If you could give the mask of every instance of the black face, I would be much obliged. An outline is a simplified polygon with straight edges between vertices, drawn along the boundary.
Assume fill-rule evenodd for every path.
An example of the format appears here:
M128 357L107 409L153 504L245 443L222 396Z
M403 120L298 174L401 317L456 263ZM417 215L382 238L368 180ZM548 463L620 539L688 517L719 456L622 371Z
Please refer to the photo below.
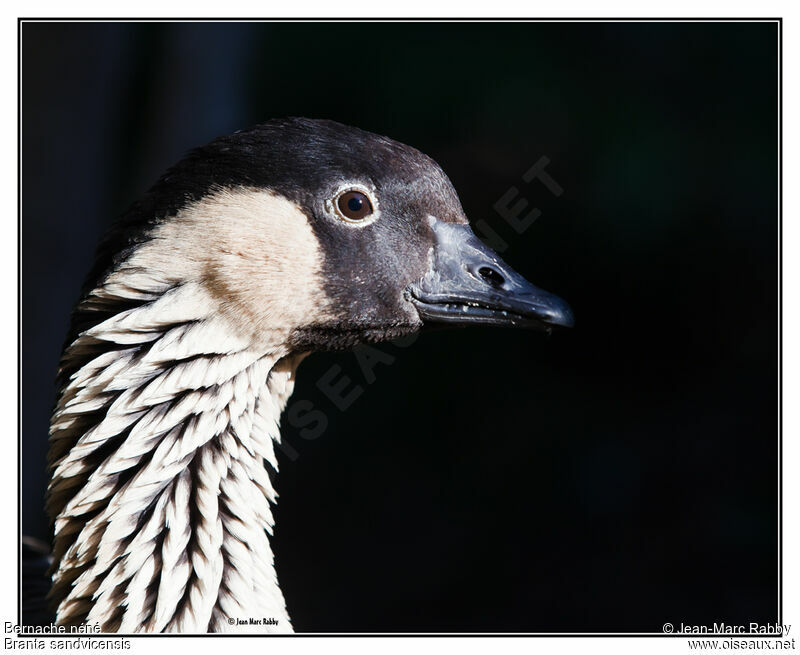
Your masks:
M351 346L358 341L379 341L427 326L485 324L543 329L573 325L571 310L562 300L528 283L473 235L451 182L433 160L412 148L379 136L329 122L313 122L310 127L316 141L319 168L301 186L308 194L297 196L309 216L324 252L324 289L341 313L334 322L310 326L294 334L297 347L330 348ZM325 132L324 144L319 131Z
M95 270L98 275L110 265L111 253L121 253L151 227L218 187L251 187L269 189L295 202L308 217L323 252L323 285L337 315L323 324L311 322L293 335L294 346L304 349L348 347L360 341L376 341L395 337L427 325L463 325L475 323L541 328L572 325L571 311L563 301L530 285L473 235L451 182L432 159L403 143L330 121L303 119L288 119L269 122L216 140L196 150L166 174L140 203L133 207L121 229L112 234Z
M332 131L314 176L306 181L296 199L308 215L324 254L323 273L324 290L339 314L336 319L323 325L310 325L294 334L297 347L331 348L348 347L359 341L379 341L417 330L423 325L420 315L408 291L410 285L422 279L428 270L437 242L429 216L446 223L468 225L453 186L435 162L415 149L356 129L326 123L324 129Z

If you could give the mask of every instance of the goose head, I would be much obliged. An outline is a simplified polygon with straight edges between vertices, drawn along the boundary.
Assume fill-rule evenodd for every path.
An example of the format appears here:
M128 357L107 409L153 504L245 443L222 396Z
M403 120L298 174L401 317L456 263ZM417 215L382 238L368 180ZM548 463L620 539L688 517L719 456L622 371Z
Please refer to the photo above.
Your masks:
M572 312L563 300L530 284L474 235L452 184L437 163L416 149L384 137L327 120L292 119L270 122L216 140L192 153L168 173L149 194L150 204L159 204L150 223L149 247L141 248L126 266L160 269L163 275L199 277L221 313L238 332L268 346L281 339L294 351L347 348L361 342L375 342L398 337L425 327L483 324L548 330L572 325Z

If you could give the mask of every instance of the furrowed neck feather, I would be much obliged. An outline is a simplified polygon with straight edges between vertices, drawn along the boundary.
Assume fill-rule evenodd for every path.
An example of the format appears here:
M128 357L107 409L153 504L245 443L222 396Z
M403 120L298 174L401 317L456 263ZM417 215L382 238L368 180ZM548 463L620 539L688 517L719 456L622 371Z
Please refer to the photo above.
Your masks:
M269 538L274 524L270 506L277 498L265 464L278 471L272 440L279 440L278 420L294 385L294 373L303 355L293 354L276 338L273 344L256 346L214 311L214 300L200 283L166 281L145 270L128 269L125 276L112 276L82 302L78 309L90 326L64 352L61 371L61 394L51 421L49 512L55 528L52 600L57 606L57 622L63 625L98 622L104 632L292 631L275 573Z

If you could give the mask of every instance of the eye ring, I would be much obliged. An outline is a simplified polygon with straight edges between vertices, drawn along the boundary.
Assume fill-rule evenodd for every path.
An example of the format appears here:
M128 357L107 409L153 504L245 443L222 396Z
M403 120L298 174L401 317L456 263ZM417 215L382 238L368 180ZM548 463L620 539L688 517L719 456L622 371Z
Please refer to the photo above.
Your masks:
M333 204L337 214L342 219L351 223L361 223L368 219L373 218L376 210L375 204L369 194L364 190L357 188L349 188L340 192L335 198Z

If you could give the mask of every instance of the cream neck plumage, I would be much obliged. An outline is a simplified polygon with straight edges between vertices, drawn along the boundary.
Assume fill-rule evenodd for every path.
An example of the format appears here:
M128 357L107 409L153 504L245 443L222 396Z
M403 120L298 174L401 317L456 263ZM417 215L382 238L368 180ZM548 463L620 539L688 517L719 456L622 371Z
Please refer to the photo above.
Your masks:
M272 442L279 439L278 419L294 385L294 373L303 354L291 353L285 344L293 306L265 308L256 298L251 305L264 314L248 313L246 300L236 299L247 319L236 323L237 305L230 304L220 287L225 277L225 257L234 255L239 268L260 256L262 244L235 230L254 229L252 215L267 217L273 232L288 222L298 231L299 214L281 198L244 191L233 201L227 195L227 234L213 241L217 250L202 251L188 235L214 228L216 197L210 197L169 222L84 299L78 309L92 324L67 347L62 358L62 390L52 418L49 461L53 476L48 490L48 511L55 525L52 598L60 624L98 623L104 632L292 631L274 569L269 537L274 522L269 504L277 499L266 466L278 471ZM243 219L237 223L237 206Z
M57 621L61 624L99 623L102 630L123 632L290 631L291 626L276 578L269 538L273 523L270 503L276 496L264 463L277 470L272 439L279 439L278 418L293 386L297 358L278 348L269 351L253 350L215 316L198 314L197 308L211 306L200 286L185 284L159 294L156 299L114 316L82 334L65 352L64 362L93 353L72 376L59 401L50 428L55 460L48 507L55 516L55 570L52 596L58 603ZM87 431L86 417L103 416ZM104 301L115 290L104 288Z

